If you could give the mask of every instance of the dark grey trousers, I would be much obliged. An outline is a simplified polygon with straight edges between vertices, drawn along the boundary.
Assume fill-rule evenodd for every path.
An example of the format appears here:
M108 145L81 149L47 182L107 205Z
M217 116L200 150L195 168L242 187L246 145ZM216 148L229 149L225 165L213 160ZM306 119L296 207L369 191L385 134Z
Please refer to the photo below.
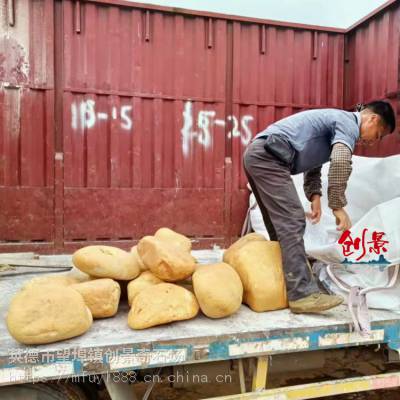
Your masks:
M287 291L289 300L293 301L319 291L318 287L308 267L303 238L305 229L305 214L290 174L289 166L264 149L264 139L259 138L250 143L244 154L244 166L246 174L261 211L265 225L272 240L278 240L280 244Z

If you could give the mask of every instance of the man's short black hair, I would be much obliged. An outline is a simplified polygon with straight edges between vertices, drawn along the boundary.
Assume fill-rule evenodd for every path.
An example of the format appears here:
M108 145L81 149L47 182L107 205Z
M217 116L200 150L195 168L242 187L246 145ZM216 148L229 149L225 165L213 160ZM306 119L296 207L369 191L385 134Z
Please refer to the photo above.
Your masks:
M390 128L390 132L394 131L396 124L396 120L394 111L390 103L385 101L373 101L363 105L359 108L360 110L367 109L380 116L385 124Z

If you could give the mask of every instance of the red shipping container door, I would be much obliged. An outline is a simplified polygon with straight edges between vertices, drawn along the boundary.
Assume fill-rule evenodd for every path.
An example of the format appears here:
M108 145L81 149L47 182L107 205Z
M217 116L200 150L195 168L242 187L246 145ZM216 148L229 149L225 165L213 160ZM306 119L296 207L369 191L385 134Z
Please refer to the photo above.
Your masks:
M0 9L0 211L0 242L3 249L13 249L13 242L25 242L32 247L34 241L49 249L54 238L54 149L53 140L54 134L53 111L54 106L53 51L53 2L21 0L17 2L5 2Z
M400 123L400 92L399 71L400 55L399 51L400 45L400 2L393 2L390 6L350 30L346 35L345 58L345 80L346 84L344 90L346 107L351 108L358 103L380 99L390 101L397 113L397 128L395 134L390 135L372 147L358 146L355 153L360 155L382 157L400 153L400 137L398 127Z
M203 242L212 237L212 242L221 242L224 237L225 126L226 62L226 20L192 16L91 2L67 1L62 2L56 11L62 18L60 39L62 87L62 141L64 156L64 239L67 246L96 241L109 241L127 245L147 234L153 234L159 227L167 226Z
M78 3L63 1L63 124L65 189L64 194L64 237L67 242L138 239L162 226L168 226L196 239L208 238L217 243L236 237L240 231L246 209L247 197L241 159L244 148L255 134L269 123L293 112L314 107L342 107L343 67L343 34L323 31L286 28L200 16L183 15L96 3Z
M249 193L246 187L247 180L242 167L242 154L251 137L275 121L292 114L307 109L328 107L339 108L343 107L343 82L344 78L343 63L344 35L333 31L298 29L268 25L233 22L233 113L238 131L233 137L240 136L240 140L232 139L233 182L232 235L237 235L240 230L240 225L243 221L243 209L247 206Z

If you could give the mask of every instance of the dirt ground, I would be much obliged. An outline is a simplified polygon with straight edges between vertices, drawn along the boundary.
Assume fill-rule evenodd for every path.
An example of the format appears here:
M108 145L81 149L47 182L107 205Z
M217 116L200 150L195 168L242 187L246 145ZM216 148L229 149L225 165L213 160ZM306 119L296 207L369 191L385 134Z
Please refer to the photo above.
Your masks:
M377 374L400 370L400 363L389 363L385 361L383 350L374 346L325 351L308 360L300 353L288 359L281 356L270 359L270 370L267 388L275 388L285 386L304 384L326 380L338 379ZM159 383L155 384L148 400L194 400L240 393L240 389L236 362L232 362L229 368L232 379L230 383L209 382L201 384L185 384L177 385L173 383ZM323 398L329 400L400 400L400 389L385 390L357 393L328 397ZM141 382L135 385L138 398L142 398L149 386L148 383ZM249 391L251 385L249 366L245 364L246 384ZM302 364L302 360L312 368L295 372L296 366ZM291 371L285 371L285 365L291 365ZM214 380L210 376L210 381ZM223 369L219 372L224 373Z

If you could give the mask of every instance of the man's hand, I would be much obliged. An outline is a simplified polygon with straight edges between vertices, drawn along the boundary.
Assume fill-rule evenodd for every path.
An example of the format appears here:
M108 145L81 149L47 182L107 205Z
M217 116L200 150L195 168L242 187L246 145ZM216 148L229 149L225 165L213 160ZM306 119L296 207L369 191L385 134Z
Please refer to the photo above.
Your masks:
M339 208L341 209L336 209L332 210L333 213L336 218L336 223L337 227L336 229L340 231L344 231L350 229L352 225L349 217L344 208Z
M319 222L322 214L320 197L322 197L318 194L314 194L311 198L311 214L310 212L306 213L306 217L310 219L312 224L315 224Z

